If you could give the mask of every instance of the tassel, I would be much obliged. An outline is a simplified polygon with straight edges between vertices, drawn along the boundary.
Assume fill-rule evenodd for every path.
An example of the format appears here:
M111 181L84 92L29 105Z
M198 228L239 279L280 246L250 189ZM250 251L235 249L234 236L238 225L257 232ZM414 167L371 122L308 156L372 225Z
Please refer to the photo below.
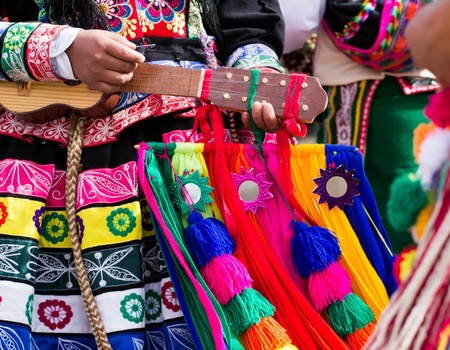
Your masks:
M228 232L226 227L223 222L215 218L208 218L204 219L200 213L196 211L192 211L188 217L188 225L186 228L184 233L187 246L194 261L198 266L203 267L214 258L221 255L230 254L235 250L235 244Z
M374 321L375 317L371 309L357 296L351 292L351 284L349 275L338 262L342 253L336 236L329 230L315 226L309 228L303 223L295 223L293 226L295 234L291 242L294 263L300 276L308 278L308 291L311 302L316 309L320 312L326 309L328 313L328 321L335 332L344 340L352 334L351 340L355 345L366 342L371 332L370 324Z
M327 310L331 325L338 335L345 339L345 337L373 322L375 317L372 311L358 296L353 293L351 293L346 296L344 301L338 301L330 305Z
M236 295L242 292L243 290L251 287L253 282L245 266L237 259L230 255L222 255L213 259L200 270L202 276L205 281L220 304L223 305Z
M335 262L321 272L317 273L317 272L310 275L308 281L308 290L311 301L315 308L320 312L326 308L331 304L338 301L338 300L343 301L346 295L351 294L351 285L349 276L346 270L342 268L338 262Z
M284 345L280 347L276 348L276 350L298 350L298 348L291 344L288 344Z
M285 330L271 317L265 317L260 320L260 322L254 325L244 332L241 337L242 342L245 349L258 350L263 350L281 348L291 345L291 347L286 349L296 349L291 343L291 341Z
M294 237L292 238L291 245L292 253L295 267L302 278L307 277L313 273L323 271L325 268L339 259L341 252L336 236L329 230L316 226L308 227L307 223L299 222L292 223L294 233Z
M394 179L390 187L390 193L388 202L386 204L387 218L392 227L399 232L405 231L415 224L417 218L420 212L428 203L428 198L422 186L421 181L415 174L409 173L411 174L404 174Z
M362 349L373 332L375 328L375 327L374 323L369 323L363 328L359 329L353 333L346 336L346 342L350 345L352 349Z
M225 314L229 320L231 329L238 335L242 334L246 330L258 322L262 318L274 315L275 309L261 294L252 288L248 288L241 293L232 298L223 308Z
M272 318L276 308L264 297L251 287L252 281L245 266L231 255L235 249L235 245L224 223L215 218L205 218L198 212L192 210L187 219L188 225L184 231L186 244L194 262L199 266L200 273L213 294L221 305L230 327L236 335L245 334L242 338L260 350L273 349L292 343L289 336L279 323ZM267 343L271 347L260 347Z

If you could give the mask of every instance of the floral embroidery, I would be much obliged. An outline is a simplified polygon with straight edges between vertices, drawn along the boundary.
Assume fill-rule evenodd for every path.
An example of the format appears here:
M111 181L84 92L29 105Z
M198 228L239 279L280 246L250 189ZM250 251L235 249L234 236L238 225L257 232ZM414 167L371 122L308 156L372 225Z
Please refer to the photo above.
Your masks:
M26 308L25 313L28 320L29 325L31 325L32 321L33 308L34 302L34 295L31 294L28 298L26 305Z
M105 14L106 19L108 23L112 30L116 33L127 36L128 35L132 38L136 37L137 21L135 18L131 18L133 13L133 9L131 3L130 5L130 0L107 0L99 1L101 0L96 0L102 10Z
M85 228L83 223L83 219L81 217L77 215L76 218L76 222L78 230L79 236L79 242L81 245L84 235L84 230Z
M154 28L154 24L162 21L167 22L172 22L177 14L183 12L185 5L185 0L138 0L137 5L141 23L143 28L142 29L145 33L148 29L152 30Z
M24 26L14 26L7 32L4 41L4 46L9 50L11 50L19 54L24 45L31 31L30 29Z
M0 202L0 226L2 226L5 222L8 215L7 209L3 202Z
M185 26L186 22L185 21L185 17L184 13L179 13L175 15L175 18L173 22L167 24L167 28L169 31L173 31L173 32L182 36L185 34Z
M155 229L154 228L151 217L149 205L148 205L147 201L143 200L140 204L141 204L141 208L142 224L143 230L148 231L152 231Z
M1 65L6 77L13 81L28 81L32 78L29 75L25 60L26 44L28 38L34 29L41 24L37 22L24 22L14 24L9 28L4 36L3 46L1 56Z
M44 216L42 222L42 236L46 238L49 241L54 244L61 242L68 236L68 226L66 218L61 214L55 212L51 212L53 213Z
M124 237L131 232L136 226L136 219L134 213L127 208L118 208L117 210L113 210L111 214L107 218L107 225L110 231L115 235Z
M70 306L63 301L54 299L55 300L47 300L39 305L38 311L39 319L46 326L52 330L55 330L56 328L63 329L70 321L73 316L73 313Z
M265 45L257 43L259 44L250 44L240 47L236 50L233 53L228 59L226 64L228 67L232 67L245 69L249 69L257 67L268 67L273 68L281 72L284 72L284 69L281 65L275 52L269 47Z
M149 321L154 321L155 320L161 315L162 311L161 298L159 294L152 290L150 290L146 292L145 299L145 312L146 320Z
M166 307L174 312L180 311L181 307L180 306L178 300L176 296L175 290L171 281L167 281L163 286L162 289L162 298L163 302Z
M144 313L144 301L142 297L135 293L126 296L121 302L121 306L120 310L124 318L132 322L137 323L143 321Z
M47 207L43 206L41 208L35 211L35 214L32 219L33 219L35 227L36 227L39 234L42 234L42 218L44 213L45 213L46 208Z

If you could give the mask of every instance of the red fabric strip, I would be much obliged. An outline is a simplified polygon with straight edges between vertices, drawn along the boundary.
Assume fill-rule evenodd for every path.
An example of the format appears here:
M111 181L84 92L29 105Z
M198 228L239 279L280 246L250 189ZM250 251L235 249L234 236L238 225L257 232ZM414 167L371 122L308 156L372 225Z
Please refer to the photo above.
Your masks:
M211 82L213 71L213 69L205 69L204 78L202 84L201 94L200 97L202 100L209 101L209 94L210 90Z

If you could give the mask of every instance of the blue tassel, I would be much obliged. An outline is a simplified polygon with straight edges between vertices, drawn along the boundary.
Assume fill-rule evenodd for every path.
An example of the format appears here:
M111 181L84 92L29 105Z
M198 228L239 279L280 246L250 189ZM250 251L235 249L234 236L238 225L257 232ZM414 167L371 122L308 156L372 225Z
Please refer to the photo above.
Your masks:
M300 276L304 278L315 272L321 272L331 264L339 260L342 254L340 248L337 237L330 230L317 226L309 226L305 223L301 222L291 222L294 232L294 236L291 241L291 246L294 265Z
M188 225L184 231L185 238L188 249L193 259L197 266L202 267L209 263L213 258L227 254L232 254L235 249L235 244L230 235L224 223L217 219L212 217L204 219L202 215L196 211L192 211L188 217Z

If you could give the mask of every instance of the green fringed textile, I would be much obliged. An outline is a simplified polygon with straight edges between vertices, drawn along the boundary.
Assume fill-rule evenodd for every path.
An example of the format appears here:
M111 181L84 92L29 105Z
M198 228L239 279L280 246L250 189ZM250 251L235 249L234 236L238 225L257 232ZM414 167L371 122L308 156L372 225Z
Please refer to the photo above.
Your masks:
M372 311L358 296L351 292L350 294L346 295L344 301L338 301L330 305L327 310L332 327L340 337L344 338L348 335L353 333L359 329L363 328L368 324L374 321L375 317Z
M231 343L229 345L229 350L244 350L244 349L238 340L233 336L232 335Z
M242 334L242 333L253 325L259 322L261 318L263 318L274 315L275 309L273 305L257 291L252 288L248 288L231 298L227 304L223 305L223 309L230 324L232 330L238 335Z
M175 209L169 199L166 184L161 174L165 167L164 160L159 160L155 153L160 154L165 151L160 144L149 143L149 147L155 151L150 150L146 152L145 168L148 181L153 191L157 203L158 203L165 223L171 232L192 272L196 279L201 285L209 297L220 320L225 341L228 347L235 350L242 349L242 347L238 348L235 344L232 348L233 336L230 330L229 325L220 305L212 294L210 290L205 283L190 256L183 240L183 229L181 221ZM214 349L214 341L212 335L212 331L205 311L199 302L197 293L191 281L185 274L183 267L179 264L177 259L171 251L177 272L178 278L195 327L197 331L204 349ZM173 150L166 149L166 152L173 153ZM168 145L168 148L176 146Z

